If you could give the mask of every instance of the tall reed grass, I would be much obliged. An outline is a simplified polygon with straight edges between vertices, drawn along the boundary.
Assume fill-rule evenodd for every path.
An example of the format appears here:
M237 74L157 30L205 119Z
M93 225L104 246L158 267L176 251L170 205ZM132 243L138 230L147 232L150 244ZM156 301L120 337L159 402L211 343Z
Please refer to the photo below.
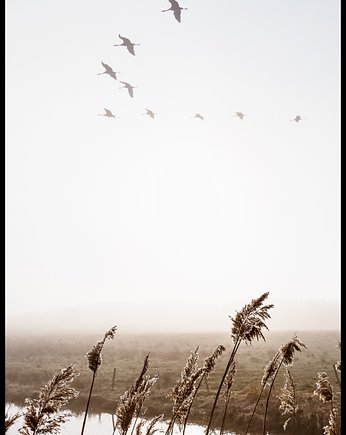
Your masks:
M79 392L70 386L71 383L78 374L74 365L71 365L55 373L45 386L41 388L38 399L27 398L25 401L26 406L24 413L24 425L19 429L19 433L26 435L55 434L59 432L61 424L63 424L71 414L67 411L60 412L61 408L67 404L72 399L77 397Z
M264 304L270 292L268 292L247 304L231 318L232 325L231 334L233 345L224 370L217 387L205 428L205 435L219 428L219 435L223 435L232 399L232 387L237 373L235 356L242 342L249 345L255 340L265 340L263 330L269 330L264 321L270 318L269 310L273 308L272 304ZM71 413L63 409L70 400L77 398L79 392L70 385L78 374L75 365L71 365L55 373L51 379L41 388L37 399L26 398L24 412L9 415L9 409L5 413L5 433L22 417L24 422L18 433L25 435L58 434ZM282 344L265 367L260 384L260 390L245 429L244 435L248 434L259 404L265 393L263 408L258 418L262 425L261 435L267 434L269 402L281 367L285 368L284 383L276 397L279 402L279 410L285 419L281 425L285 432L289 424L293 435L296 430L296 418L298 409L295 383L290 368L293 364L295 354L308 347L295 334L287 343ZM179 378L168 394L172 402L172 412L164 435L172 435L175 427L184 435L190 413L202 383L214 372L217 361L226 351L226 346L220 345L199 365L199 345L191 350ZM163 412L150 420L144 420L145 410L144 403L158 380L159 374L150 377L148 373L149 367L149 352L144 359L142 368L134 383L118 398L112 418L114 422L111 435L151 435L158 431L157 423L164 418ZM341 392L335 394L327 373L323 371L317 373L316 387L312 394L328 407L328 423L323 426L323 435L340 435L340 404ZM114 339L116 330L114 325L86 354L89 369L92 373L92 377L81 429L81 435L84 431L96 375L102 364L102 353L105 341ZM212 427L216 406L222 392L224 401L220 421ZM332 365L340 388L341 361ZM337 345L341 350L341 341Z
M115 338L116 326L114 326L105 333L103 339L99 341L87 352L85 356L88 361L88 366L92 373L92 378L85 412L81 430L81 435L83 435L89 408L93 389L97 371L102 363L102 352L106 339L112 340Z

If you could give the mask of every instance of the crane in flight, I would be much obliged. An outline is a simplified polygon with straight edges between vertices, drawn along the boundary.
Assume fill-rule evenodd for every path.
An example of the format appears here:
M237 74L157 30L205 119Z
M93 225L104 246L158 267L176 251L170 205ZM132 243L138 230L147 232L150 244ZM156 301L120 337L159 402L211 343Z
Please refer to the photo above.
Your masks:
M171 11L173 11L175 19L180 23L181 21L181 10L187 10L187 8L182 8L176 0L169 0L169 1L171 5L170 9L162 10L162 12Z
M192 117L194 118L198 118L202 120L204 120L204 118L201 114L197 113Z
M114 46L125 46L129 52L133 55L135 55L134 47L135 45L139 46L141 44L137 44L130 41L131 40L127 38L122 36L119 33L119 37L123 42L120 44L114 44Z
M125 85L121 87L118 89L123 88L127 88L129 94L132 99L134 95L133 93L133 89L137 87L133 86L126 82L122 81L119 82Z
M118 72L113 70L110 66L105 63L101 61L102 66L105 68L105 71L101 73L98 73L98 75L108 74L110 76L116 80L117 80L116 73L120 73Z
M293 119L290 121L295 121L297 123L303 119L300 117L302 116L298 115Z
M242 121L243 119L246 114L245 114L241 112L235 112L235 116L234 114L233 117L237 117L241 119Z
M146 113L143 113L143 115L148 115L152 118L154 119L156 114L151 110L146 108L145 111L146 109Z
M111 112L112 111L106 108L104 108L105 113L101 114L98 114L98 116L103 116L113 118L115 118L115 115Z

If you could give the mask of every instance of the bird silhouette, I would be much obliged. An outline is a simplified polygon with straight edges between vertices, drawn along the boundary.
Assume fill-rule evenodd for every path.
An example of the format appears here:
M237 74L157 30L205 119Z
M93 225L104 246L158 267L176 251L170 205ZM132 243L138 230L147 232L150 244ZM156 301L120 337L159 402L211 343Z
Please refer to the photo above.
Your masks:
M204 120L204 118L201 114L197 113L192 117L196 118L200 118L198 119Z
M232 116L237 117L241 119L242 121L243 119L246 114L245 114L241 112L235 112L235 115Z
M120 73L116 71L115 71L108 65L101 61L102 66L105 68L105 71L101 73L98 73L98 75L108 74L110 76L116 80L117 80L116 73Z
M135 45L139 45L141 44L132 43L129 38L124 37L119 34L119 38L123 41L122 44L114 44L114 46L125 46L129 52L133 55L135 55L134 47Z
M133 86L126 82L122 81L119 82L125 85L119 88L127 88L128 92L131 98L132 96L132 99L134 95L133 93L133 89L137 87Z
M142 114L145 115L149 115L150 117L154 119L155 118L155 114L152 110L148 109L145 109L146 111L147 112Z
M303 119L300 117L302 116L298 115L293 119L290 121L295 121L297 123Z
M169 1L171 5L170 9L162 10L162 12L171 11L169 10L173 11L175 18L180 24L181 20L181 10L187 10L187 8L182 8L176 0L169 0Z
M115 115L111 112L112 111L106 108L104 108L105 112L106 113L100 114L97 115L100 116L111 117L115 118Z

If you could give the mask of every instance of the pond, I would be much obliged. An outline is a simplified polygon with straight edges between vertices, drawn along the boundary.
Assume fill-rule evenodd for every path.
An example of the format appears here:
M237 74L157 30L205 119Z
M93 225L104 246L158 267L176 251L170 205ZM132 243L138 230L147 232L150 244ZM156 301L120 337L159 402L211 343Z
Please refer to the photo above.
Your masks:
M84 430L84 435L113 435L113 423L111 414L103 413L99 414L90 414L87 418ZM80 435L84 418L84 414L74 414L70 417L69 417L65 424L61 426L60 435ZM205 427L194 424L188 424L186 428L185 435L204 435ZM6 433L6 435L18 435L18 430L23 424L23 419L19 418L14 425L10 427ZM5 407L5 411L10 416L18 412L23 412L24 408L16 406L17 405L7 403ZM155 434L164 434L165 430L167 427L167 423L163 422L158 422L154 427L159 429ZM181 434L177 426L172 434L176 435ZM224 432L224 435L236 435L236 434L229 432ZM127 434L131 435L131 428ZM144 426L144 434L145 432L145 424Z

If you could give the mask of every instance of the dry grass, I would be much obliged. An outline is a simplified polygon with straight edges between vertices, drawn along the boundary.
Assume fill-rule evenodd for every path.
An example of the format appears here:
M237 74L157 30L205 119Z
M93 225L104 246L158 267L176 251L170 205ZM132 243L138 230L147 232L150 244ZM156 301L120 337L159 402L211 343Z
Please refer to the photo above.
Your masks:
M268 312L274 305L263 305L269 293L264 293L231 317L231 338L233 342L228 357L226 353L229 342L229 334L179 334L123 335L114 340L115 327L106 333L103 339L85 353L86 344L94 337L79 337L78 341L66 337L56 337L59 346L52 345L52 337L38 340L28 337L22 341L8 337L6 343L6 400L20 404L20 400L14 400L14 393L17 388L17 397L29 397L37 391L39 400L27 399L27 418L21 432L26 435L37 433L57 433L60 424L67 415L56 413L68 402L61 400L55 408L53 402L46 406L41 403L49 393L52 380L47 381L58 365L63 366L68 361L74 360L74 366L80 367L80 376L74 380L74 385L81 393L70 398L69 409L82 409L88 394L87 369L93 373L85 417L93 394L93 406L104 412L116 410L117 424L113 427L122 435L126 435L132 424L132 434L149 435L155 432L155 423L165 415L172 415L166 434L169 435L177 420L180 429L184 434L188 417L210 430L213 417L221 435L225 429L241 432L252 422L254 433L265 433L266 421L275 433L285 429L291 418L294 433L312 434L322 432L329 435L338 433L339 423L340 392L334 393L339 381L338 376L330 380L329 374L341 370L340 346L334 346L338 339L338 332L304 332L300 334L305 343L309 343L309 348L295 335L282 345L283 333L270 333L265 322L270 317ZM38 431L38 415L54 416L42 432ZM19 417L5 415L5 431ZM272 395L276 382L282 382L281 394ZM268 386L268 391L265 404L261 404L259 398ZM135 371L141 372L133 385L127 388ZM225 399L222 406L217 406L217 401L223 389ZM139 423L139 417L145 413L148 424ZM269 344L265 341L263 329L268 330ZM274 352L263 373L263 363ZM112 346L103 347L107 339L113 340ZM143 403L150 392L150 399L143 408ZM198 362L200 357L204 358L204 362L200 368ZM83 362L83 354L88 359L88 367ZM285 375L280 373L280 366L285 366ZM93 389L96 372L99 380ZM329 402L331 406L326 410L323 405ZM144 363L140 369L139 363L144 357ZM37 388L46 381L44 389ZM160 374L150 375L150 370ZM273 404L269 406L271 395ZM148 349L150 351L150 369ZM167 396L173 401L173 407Z
M24 425L18 430L22 435L55 434L59 432L61 424L65 422L70 413L66 411L59 412L70 400L77 397L79 392L69 386L77 375L75 365L71 365L66 368L61 370L55 374L41 390L38 399L27 398L25 402L26 406L24 413Z

